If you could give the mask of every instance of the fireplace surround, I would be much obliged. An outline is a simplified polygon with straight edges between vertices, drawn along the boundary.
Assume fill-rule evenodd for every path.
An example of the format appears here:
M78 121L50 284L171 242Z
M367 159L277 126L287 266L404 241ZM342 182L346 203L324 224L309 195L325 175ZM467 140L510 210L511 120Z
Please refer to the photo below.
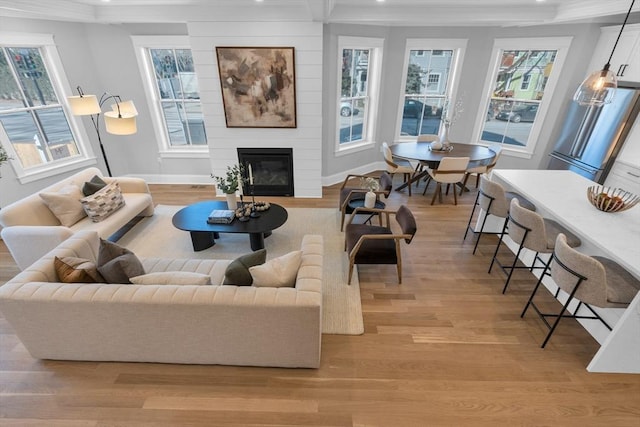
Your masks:
M257 196L294 196L293 157L291 148L237 148L238 157L239 163L246 166L251 165L254 181L254 194Z

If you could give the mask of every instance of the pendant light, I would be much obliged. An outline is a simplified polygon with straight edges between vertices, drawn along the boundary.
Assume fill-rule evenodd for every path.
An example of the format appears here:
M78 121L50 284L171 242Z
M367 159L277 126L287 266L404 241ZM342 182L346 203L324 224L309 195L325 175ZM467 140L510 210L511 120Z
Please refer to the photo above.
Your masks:
M579 104L585 106L593 106L598 107L610 103L613 99L617 86L617 77L610 69L610 63L627 21L636 0L632 0L629 8L609 58L603 69L590 74L582 83L576 91L574 95L573 100Z

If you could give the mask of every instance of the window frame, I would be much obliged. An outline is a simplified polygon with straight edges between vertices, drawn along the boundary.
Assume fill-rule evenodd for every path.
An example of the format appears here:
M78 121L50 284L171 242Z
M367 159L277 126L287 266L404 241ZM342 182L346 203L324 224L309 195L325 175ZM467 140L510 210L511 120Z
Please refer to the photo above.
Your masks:
M527 142L524 147L519 147L509 144L500 143L503 149L503 153L511 156L529 159L533 157L537 143L558 83L573 39L570 35L565 37L536 37L514 38L502 38L494 39L490 62L485 81L472 136L473 143L480 145L490 145L496 142L485 141L481 139L491 97L500 65L503 51L507 50L556 50L552 72L547 81L543 96L539 101L536 119L533 123Z
M375 145L376 120L380 95L384 39L378 38L339 36L336 60L337 64L336 85L336 98L334 115L336 122L334 154L339 155L368 148ZM341 87L342 83L342 58L344 49L363 50L370 50L369 65L367 71L367 92L368 102L363 113L363 131L366 137L360 140L340 143L340 107L342 95Z
M73 93L65 72L52 34L0 32L1 46L6 47L16 47L35 48L39 50L42 60L50 79L52 86L66 119L78 150L78 155L54 161L25 169L19 159L10 140L3 127L0 125L0 141L11 158L9 161L20 183L25 184L82 168L97 165L97 160L93 151L84 127L79 125L79 118L73 115L69 109L66 99Z
M209 144L199 145L190 144L178 147L171 145L169 138L165 131L165 119L160 105L162 100L158 96L155 84L155 77L150 56L149 49L189 49L193 53L188 36L131 36L132 41L148 104L158 147L160 158L209 158ZM202 96L200 96L200 106L203 107Z
M431 50L433 56L444 56L442 55L434 55L432 51L439 51L443 52L448 50L453 51L451 66L447 82L447 91L444 97L450 99L453 104L457 98L457 91L458 87L455 83L460 80L468 39L444 39L421 38L417 39L407 39L405 45L405 54L399 100L395 132L395 140L399 142L415 141L417 137L410 135L405 136L401 135L404 106L406 95L406 89L407 75L410 59L411 50ZM439 82L439 86L443 84L442 75Z

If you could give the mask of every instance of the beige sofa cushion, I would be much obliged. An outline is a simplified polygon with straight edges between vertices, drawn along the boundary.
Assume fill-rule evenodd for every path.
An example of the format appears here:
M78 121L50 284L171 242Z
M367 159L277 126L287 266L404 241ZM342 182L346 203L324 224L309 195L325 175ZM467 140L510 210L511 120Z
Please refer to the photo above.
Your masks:
M79 186L72 183L70 183L56 191L38 193L39 195L49 209L56 217L62 225L69 227L75 224L87 215L84 210L81 201L83 194Z
M268 261L261 265L250 267L249 270L253 278L253 286L258 287L291 287L295 286L296 279L302 259L302 251L294 251Z

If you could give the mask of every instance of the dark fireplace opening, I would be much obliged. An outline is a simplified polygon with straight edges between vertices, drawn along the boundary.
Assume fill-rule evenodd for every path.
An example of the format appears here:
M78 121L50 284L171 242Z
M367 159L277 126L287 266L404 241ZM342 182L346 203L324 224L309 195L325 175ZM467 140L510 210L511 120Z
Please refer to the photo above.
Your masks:
M292 148L237 148L239 163L247 167L251 164L254 184L254 194L257 196L294 196L293 167Z

